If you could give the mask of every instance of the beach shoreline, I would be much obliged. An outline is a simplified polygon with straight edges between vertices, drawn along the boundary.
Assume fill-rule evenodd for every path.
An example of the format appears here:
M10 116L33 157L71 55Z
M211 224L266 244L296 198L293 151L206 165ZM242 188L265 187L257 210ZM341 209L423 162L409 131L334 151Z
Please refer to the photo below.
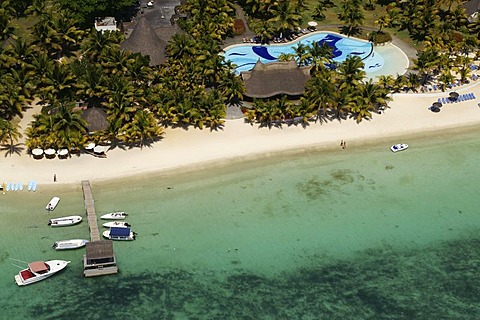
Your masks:
M124 150L117 148L107 151L107 158L103 159L84 154L66 159L44 159L36 160L24 150L19 154L4 157L0 163L0 183L21 183L26 184L33 179L39 184L77 184L82 180L103 181L159 173L190 171L235 162L266 158L272 155L282 153L297 153L324 150L340 150L347 152L352 149L357 149L366 144L386 143L386 152L392 143L408 143L408 139L436 132L440 135L443 131L454 130L474 130L476 125L480 124L480 110L477 99L443 105L440 113L432 113L428 107L439 98L448 96L448 92L419 94L394 94L387 110L381 114L374 114L370 121L365 120L358 124L352 119L339 121L335 120L325 123L311 122L305 129L301 125L293 126L284 125L280 128L260 128L258 124L253 125L245 123L244 119L226 120L225 126L217 131L174 128L167 128L163 140L147 147ZM474 82L456 90L459 94L474 93L475 97L480 97L480 82ZM21 120L22 132L29 122L30 115ZM341 140L348 142L344 151L340 145ZM36 112L31 108L30 113Z

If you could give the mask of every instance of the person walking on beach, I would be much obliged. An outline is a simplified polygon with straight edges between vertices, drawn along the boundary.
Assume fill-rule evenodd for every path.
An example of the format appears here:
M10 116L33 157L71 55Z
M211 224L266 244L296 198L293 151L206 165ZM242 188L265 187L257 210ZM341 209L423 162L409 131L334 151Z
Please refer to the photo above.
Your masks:
M340 145L342 148L343 150L344 142L342 139Z
M343 149L346 149L346 141L343 141Z
M57 182L56 174L54 174L53 179L54 182Z

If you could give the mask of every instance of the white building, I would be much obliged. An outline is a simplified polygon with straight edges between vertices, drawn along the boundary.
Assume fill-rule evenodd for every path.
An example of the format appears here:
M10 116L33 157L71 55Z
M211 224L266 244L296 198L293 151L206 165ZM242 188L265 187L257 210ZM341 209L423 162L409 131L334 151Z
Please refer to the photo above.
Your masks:
M95 21L95 28L97 31L101 31L102 33L106 31L116 31L120 30L117 27L117 23L114 17L105 17L103 18L96 18Z

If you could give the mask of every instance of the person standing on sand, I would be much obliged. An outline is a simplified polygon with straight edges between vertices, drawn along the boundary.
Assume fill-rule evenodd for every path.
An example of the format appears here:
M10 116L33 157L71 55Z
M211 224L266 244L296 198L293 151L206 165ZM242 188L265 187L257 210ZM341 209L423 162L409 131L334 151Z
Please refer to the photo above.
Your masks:
M343 149L346 149L346 141L343 141Z
M54 182L57 182L56 174L54 174L53 179Z

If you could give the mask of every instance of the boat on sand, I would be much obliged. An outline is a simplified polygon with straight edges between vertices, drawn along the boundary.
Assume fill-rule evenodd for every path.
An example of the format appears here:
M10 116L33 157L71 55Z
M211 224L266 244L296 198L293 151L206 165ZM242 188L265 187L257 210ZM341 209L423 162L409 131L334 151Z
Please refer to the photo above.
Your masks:
M71 261L59 260L50 260L48 261L38 261L32 262L28 264L28 268L21 270L14 278L16 283L20 286L28 285L45 279L64 269Z

